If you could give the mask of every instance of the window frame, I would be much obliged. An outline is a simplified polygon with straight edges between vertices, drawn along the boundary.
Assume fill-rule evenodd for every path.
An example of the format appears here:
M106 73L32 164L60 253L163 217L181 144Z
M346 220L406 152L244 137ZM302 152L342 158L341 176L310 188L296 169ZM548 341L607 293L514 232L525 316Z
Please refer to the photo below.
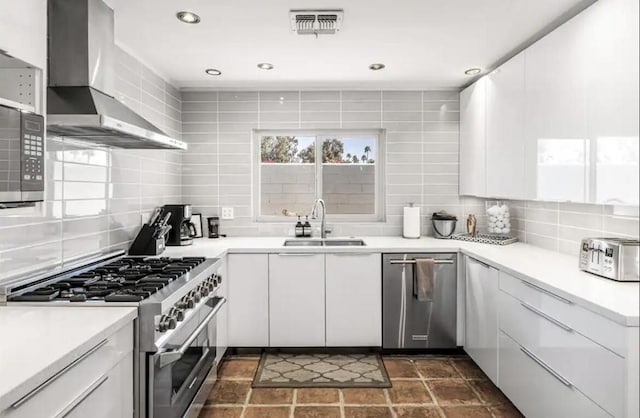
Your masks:
M252 203L255 222L277 222L290 223L294 218L281 215L261 215L261 208L261 164L261 140L263 136L303 136L315 138L315 199L322 197L323 191L322 145L325 140L346 137L373 137L377 138L376 148L374 189L375 193L375 212L371 214L327 214L326 220L339 223L354 222L386 222L385 203L385 175L386 133L385 129L366 128L362 129L252 129L252 145L253 149L252 158L253 176ZM309 206L309 212L313 209Z

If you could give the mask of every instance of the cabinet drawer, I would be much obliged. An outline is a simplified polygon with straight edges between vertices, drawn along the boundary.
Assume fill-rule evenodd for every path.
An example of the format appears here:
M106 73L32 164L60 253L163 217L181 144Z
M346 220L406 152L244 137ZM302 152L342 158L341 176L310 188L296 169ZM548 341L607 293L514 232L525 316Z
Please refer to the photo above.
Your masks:
M612 390L612 388L623 388L625 383L625 363L624 359L581 335L570 327L545 312L500 291L500 329L511 337L519 344L532 353L592 400L617 417L623 415L625 398L624 390Z
M500 331L499 352L499 387L520 411L528 418L570 417L591 418L611 417L604 410L590 400L573 386L568 385L546 368L520 345L504 333Z
M104 376L100 378L78 398L63 411L58 418L130 418L133 413L133 353L131 352L114 367Z
M601 345L625 357L627 345L625 327L610 320L598 314L581 307L563 297L527 281L519 279L500 271L500 289L518 299L544 312Z
M85 393L88 388L95 384L112 368L133 351L133 324L129 324L80 355L71 363L19 400L6 410L6 418L58 417L71 404Z

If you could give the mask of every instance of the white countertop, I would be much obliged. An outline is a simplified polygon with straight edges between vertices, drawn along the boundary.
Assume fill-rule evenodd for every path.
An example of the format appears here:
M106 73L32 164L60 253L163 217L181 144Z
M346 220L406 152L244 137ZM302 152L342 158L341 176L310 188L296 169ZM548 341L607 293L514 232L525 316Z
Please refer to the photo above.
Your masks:
M48 379L58 371L124 325L137 317L137 307L88 307L0 306L0 412L18 399Z
M228 238L211 239L205 238L195 239L193 245L182 247L168 247L163 256L192 256L221 257L228 253L317 252L321 253L344 252L461 252L515 276L529 281L558 295L564 297L585 308L600 314L620 324L627 326L640 326L640 284L636 282L616 282L578 270L578 256L571 256L520 243L503 246L431 238L409 239L398 237L357 237L365 240L366 246L358 247L284 247L283 242L291 237L232 237Z

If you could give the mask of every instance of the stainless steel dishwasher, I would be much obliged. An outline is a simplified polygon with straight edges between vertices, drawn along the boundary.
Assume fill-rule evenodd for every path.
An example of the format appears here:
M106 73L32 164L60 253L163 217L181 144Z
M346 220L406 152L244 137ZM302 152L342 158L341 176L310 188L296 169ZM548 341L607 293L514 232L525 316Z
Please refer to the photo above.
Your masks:
M418 349L432 348L437 349L456 348L457 282L457 255L452 253L411 253L407 254L383 254L383 349ZM433 294L430 301L419 301L415 295L415 279L414 275L415 259L434 258Z

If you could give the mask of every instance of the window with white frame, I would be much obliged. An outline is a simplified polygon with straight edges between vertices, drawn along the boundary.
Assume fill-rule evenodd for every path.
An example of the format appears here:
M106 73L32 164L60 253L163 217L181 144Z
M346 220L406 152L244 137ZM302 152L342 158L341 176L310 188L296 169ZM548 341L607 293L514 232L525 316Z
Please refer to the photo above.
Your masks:
M254 202L258 220L281 220L285 217L309 214L315 198L325 199L328 219L338 220L382 221L384 217L383 208L383 134L382 130L280 131L255 130L254 133L257 163Z

